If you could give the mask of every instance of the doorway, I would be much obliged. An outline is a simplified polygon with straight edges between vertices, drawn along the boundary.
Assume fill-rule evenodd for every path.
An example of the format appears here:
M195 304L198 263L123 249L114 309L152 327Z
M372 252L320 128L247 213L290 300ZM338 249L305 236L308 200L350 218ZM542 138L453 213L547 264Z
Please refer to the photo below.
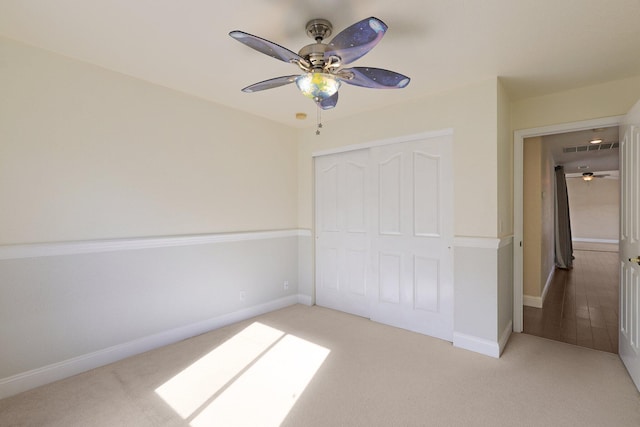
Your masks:
M616 353L618 344L618 248L620 201L619 160L619 142L618 127L614 126L524 139L524 211L523 332L585 347ZM562 189L566 188L570 217L568 234L572 240L573 250L569 247L566 257L571 259L554 260L556 236L554 222L557 201L555 186L557 179L562 180Z
M618 126L622 122L623 116L611 117L537 128L516 131L514 137L514 257L514 332L523 332L523 315L524 311L523 304L524 300L523 283L524 261L524 183L524 138L541 137L558 134ZM549 275L543 288L549 291L553 276ZM542 306L542 302L546 295L542 292L538 303Z

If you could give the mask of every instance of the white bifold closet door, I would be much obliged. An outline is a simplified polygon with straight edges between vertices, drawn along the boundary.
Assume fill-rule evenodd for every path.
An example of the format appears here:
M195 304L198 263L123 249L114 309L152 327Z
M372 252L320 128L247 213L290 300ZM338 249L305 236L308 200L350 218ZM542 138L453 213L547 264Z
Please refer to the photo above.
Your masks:
M451 136L447 135L385 145L349 152L316 157L316 304L370 318L376 321L452 341L453 329L453 268L452 264L453 202Z
M369 306L367 289L370 273L370 213L368 208L370 204L370 174L368 149L316 158L315 169L316 173L316 304L365 317L369 317Z

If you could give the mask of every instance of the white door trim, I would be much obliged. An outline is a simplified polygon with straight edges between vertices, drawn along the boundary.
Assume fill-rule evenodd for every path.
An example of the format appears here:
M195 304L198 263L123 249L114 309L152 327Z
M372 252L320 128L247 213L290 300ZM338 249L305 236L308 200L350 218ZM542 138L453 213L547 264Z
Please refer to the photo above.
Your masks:
M409 135L402 136L380 140L371 141L358 144L353 144L330 149L312 152L312 157L316 157L347 152L364 149L399 143L402 143L416 141L442 136L454 135L452 127L440 130L432 131Z
M522 246L523 234L523 143L525 138L549 135L560 133L585 130L601 127L618 126L625 116L612 116L603 118L560 124L514 131L514 209L514 237L513 274L514 291L513 328L514 332L522 332L523 326L523 252Z

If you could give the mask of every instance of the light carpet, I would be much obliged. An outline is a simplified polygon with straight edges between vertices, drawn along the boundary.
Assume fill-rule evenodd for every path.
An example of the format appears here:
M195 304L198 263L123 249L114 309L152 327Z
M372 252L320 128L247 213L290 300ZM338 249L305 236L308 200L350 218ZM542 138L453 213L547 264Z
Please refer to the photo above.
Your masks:
M17 395L0 401L0 426L7 426L273 426L640 426L640 396L617 355L579 347L522 334L513 334L502 357L496 359L453 347L451 343L373 322L366 319L323 308L296 305L226 327Z

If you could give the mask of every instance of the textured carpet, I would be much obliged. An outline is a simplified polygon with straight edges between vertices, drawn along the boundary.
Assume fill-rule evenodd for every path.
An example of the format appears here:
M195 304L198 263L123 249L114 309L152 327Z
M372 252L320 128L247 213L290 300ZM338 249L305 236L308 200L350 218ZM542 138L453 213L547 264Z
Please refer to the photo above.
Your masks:
M143 354L8 398L0 401L0 426L272 426L640 426L640 396L617 355L579 347L522 334L513 334L502 357L495 359L454 347L447 342L372 322L365 319L322 308L296 305Z

